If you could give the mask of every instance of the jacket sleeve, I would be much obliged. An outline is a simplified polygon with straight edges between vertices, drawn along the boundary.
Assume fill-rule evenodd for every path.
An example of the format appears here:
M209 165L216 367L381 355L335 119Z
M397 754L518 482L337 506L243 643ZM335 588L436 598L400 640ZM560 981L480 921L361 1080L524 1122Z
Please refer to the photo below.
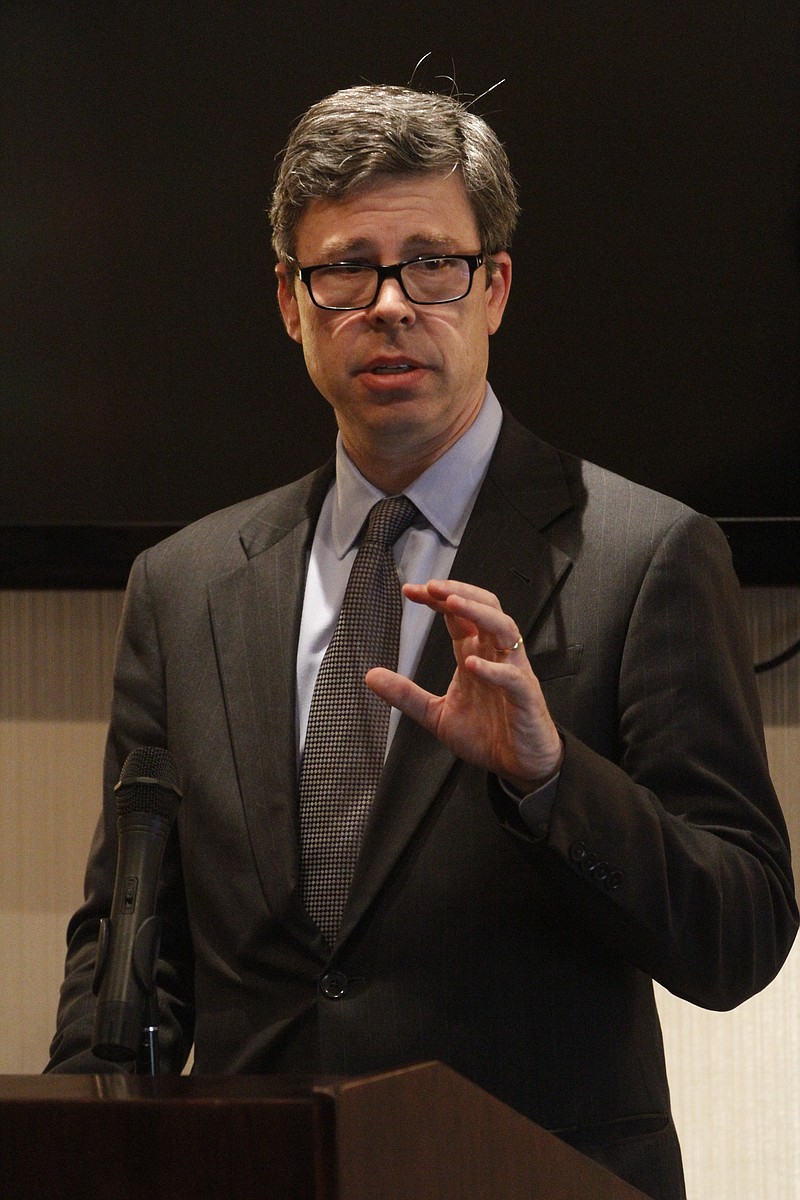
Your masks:
M92 992L100 919L110 915L116 871L117 846L115 786L127 754L137 746L168 746L164 676L156 620L147 585L147 557L143 554L132 569L118 639L112 712L105 753L103 779L103 807L95 832L85 876L84 903L70 921L67 932L67 957L54 1037L46 1070L68 1073L104 1073L129 1069L94 1057L91 1050L95 1002ZM166 848L160 877L157 911L165 917L157 975L162 1071L179 1072L187 1059L193 1037L193 957L186 913L177 830L173 828Z
M724 537L716 523L689 512L670 527L647 566L630 612L619 669L616 714L617 747L613 756L598 754L568 728L562 728L566 755L549 815L532 805L527 825L500 800L507 826L528 841L559 900L606 945L679 996L707 1008L729 1009L762 989L776 975L791 948L798 922L786 826L769 776L751 651L742 620L739 590Z

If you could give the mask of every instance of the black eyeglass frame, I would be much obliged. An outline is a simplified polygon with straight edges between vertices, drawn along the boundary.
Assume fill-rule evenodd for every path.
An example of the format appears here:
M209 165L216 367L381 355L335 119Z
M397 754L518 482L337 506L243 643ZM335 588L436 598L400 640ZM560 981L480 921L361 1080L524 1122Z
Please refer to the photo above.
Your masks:
M375 303L385 280L391 278L397 281L404 295L411 304L429 306L453 303L465 298L471 292L475 272L489 261L485 251L474 254L433 254L421 255L395 264L383 266L377 264L348 261L322 263L303 267L296 263L294 268L300 280L305 284L312 302L315 306L326 311L360 311L372 307ZM466 262L469 270L469 279L466 290L462 294L445 300L421 301L413 299L409 294L403 281L401 273L404 268L416 263L441 260ZM333 306L321 304L315 297L311 285L311 277L315 271L339 266L344 267L359 267L376 272L376 287L372 297L368 303L351 306Z

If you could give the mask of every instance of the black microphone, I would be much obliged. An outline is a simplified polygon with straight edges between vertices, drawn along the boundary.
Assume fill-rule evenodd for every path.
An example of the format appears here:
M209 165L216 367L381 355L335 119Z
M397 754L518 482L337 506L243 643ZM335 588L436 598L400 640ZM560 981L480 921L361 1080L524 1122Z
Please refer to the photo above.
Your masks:
M110 917L101 921L93 989L97 998L93 1034L92 1053L101 1058L117 1062L137 1060L143 1047L146 1004L155 995L155 969L160 947L161 920L155 914L157 886L166 843L181 800L179 769L167 750L155 747L138 747L128 755L116 786L118 845L116 876Z

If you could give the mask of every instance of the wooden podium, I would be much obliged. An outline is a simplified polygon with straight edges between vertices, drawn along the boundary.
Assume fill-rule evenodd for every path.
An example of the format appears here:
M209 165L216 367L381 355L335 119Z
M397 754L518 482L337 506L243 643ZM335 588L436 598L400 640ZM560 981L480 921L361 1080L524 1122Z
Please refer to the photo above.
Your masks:
M224 1077L0 1076L0 1194L4 1200L355 1200L644 1200L643 1194L439 1063L430 1063L358 1078L238 1076Z

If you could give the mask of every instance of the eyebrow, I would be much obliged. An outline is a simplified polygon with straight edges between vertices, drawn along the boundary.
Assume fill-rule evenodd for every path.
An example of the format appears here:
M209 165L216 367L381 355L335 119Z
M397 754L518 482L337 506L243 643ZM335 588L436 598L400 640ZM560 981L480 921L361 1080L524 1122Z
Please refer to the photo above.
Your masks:
M320 253L325 257L324 261L347 261L357 259L371 260L379 258L375 243L367 239L332 239L323 245ZM438 234L420 233L406 238L402 245L402 255L411 258L421 255L452 253L456 244L455 239Z

